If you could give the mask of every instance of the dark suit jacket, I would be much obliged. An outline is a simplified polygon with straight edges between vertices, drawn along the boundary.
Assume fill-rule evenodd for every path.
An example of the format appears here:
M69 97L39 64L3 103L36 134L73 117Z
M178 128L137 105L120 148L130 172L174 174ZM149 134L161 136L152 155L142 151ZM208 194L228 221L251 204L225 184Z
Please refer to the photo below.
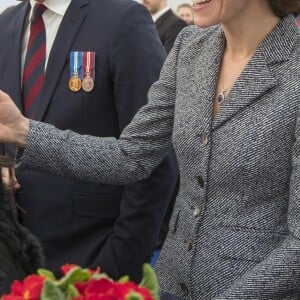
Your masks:
M142 5L130 0L73 0L66 13L60 27L50 54L45 77L45 83L40 99L40 109L36 119L52 124L62 129L71 129L81 134L118 137L123 128L128 124L139 107L146 103L146 95L149 87L158 77L160 69L165 58L165 52L160 42L150 15ZM21 214L21 220L42 242L47 260L47 267L57 272L60 266L66 262L79 264L85 267L101 266L102 270L116 278L127 273L135 280L139 280L141 267L155 246L161 220L173 191L177 175L176 167L171 157L166 157L148 180L126 186L87 183L66 178L28 171L17 174L21 187L19 198L20 204L27 212ZM0 64L5 70L0 76L0 87L12 96L19 108L21 108L20 65L22 34L29 6L28 0L22 3L0 18L0 40L5 41L0 47ZM70 69L69 54L73 51L96 51L95 89L88 94L82 90L76 93L70 91L68 87Z
M157 19L155 23L160 39L166 50L168 54L169 53L172 47L179 32L186 26L187 26L187 23L175 15L171 9L170 9Z

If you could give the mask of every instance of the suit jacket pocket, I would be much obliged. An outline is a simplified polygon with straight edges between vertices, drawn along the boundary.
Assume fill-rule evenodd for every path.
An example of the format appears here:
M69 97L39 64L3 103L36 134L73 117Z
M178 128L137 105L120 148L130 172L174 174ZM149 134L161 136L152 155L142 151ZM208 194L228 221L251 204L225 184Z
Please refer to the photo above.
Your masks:
M248 229L224 228L219 232L218 243L219 247L217 247L218 255L225 259L246 260L260 262L274 249L280 245L286 236L286 233L276 232L272 232L255 229Z
M73 198L72 208L74 213L79 216L90 218L109 219L116 219L120 214L120 204L122 196L114 195L88 194L80 193L74 195Z

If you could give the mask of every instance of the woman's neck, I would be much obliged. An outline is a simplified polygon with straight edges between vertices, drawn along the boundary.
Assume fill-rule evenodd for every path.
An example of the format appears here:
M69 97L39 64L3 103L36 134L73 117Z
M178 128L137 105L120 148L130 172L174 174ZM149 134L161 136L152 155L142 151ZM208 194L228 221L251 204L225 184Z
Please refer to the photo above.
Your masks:
M244 14L235 19L230 22L223 24L223 27L226 40L225 52L228 56L237 59L249 59L254 53L264 39L268 34L276 25L280 20L272 11L267 5L260 10L249 10Z

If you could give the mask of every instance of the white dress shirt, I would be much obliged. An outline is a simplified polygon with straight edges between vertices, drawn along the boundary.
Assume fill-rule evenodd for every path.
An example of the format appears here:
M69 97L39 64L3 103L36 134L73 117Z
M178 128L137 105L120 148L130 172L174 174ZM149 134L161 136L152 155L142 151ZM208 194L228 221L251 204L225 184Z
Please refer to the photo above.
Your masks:
M160 16L161 16L171 8L168 6L158 12L156 14L152 15L153 20L155 23Z
M46 0L42 3L48 8L42 15L45 26L46 34L46 55L45 68L46 68L49 56L51 50L58 30L64 15L66 11L72 0ZM21 70L23 77L23 71L25 62L26 52L28 42L30 33L30 21L25 28L25 33L23 37L22 47ZM32 13L32 9L38 1L30 0L31 8L29 15L29 20L30 20Z

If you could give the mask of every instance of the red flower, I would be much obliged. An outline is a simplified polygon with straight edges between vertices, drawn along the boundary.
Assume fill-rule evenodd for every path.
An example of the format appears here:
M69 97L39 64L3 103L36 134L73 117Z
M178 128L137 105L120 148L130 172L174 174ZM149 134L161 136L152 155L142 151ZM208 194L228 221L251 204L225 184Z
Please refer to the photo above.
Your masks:
M61 265L61 270L63 274L64 275L65 275L71 270L78 267L78 265L74 264L66 264L62 266Z
M65 275L71 270L80 266L76 265L77 264L66 264L62 266L61 265L61 270L63 274L64 275ZM101 270L100 271L100 267L97 267L96 270L94 270L88 269L89 274L91 275L95 274L99 274Z
M146 288L138 286L138 285L132 282L125 282L127 283L120 284L119 291L120 289L120 298L126 300L129 296L130 292L134 292L138 293L142 296L144 300L153 300L153 298L149 291Z
M86 297L91 297L98 296L96 297L107 295L108 296L114 295L114 282L108 279L102 279L98 280L92 279L87 282L83 283L81 282L75 283L75 286L80 294L85 296ZM92 298L83 298L86 299L94 299ZM116 298L111 298L114 299Z
M72 300L128 300L131 295L140 295L143 300L154 300L147 289L129 281L114 281L105 275L101 276L97 275L93 278L92 274L100 274L100 268L93 270L82 268L73 264L67 264L61 267L64 277L60 280L55 280L50 272L42 269L38 271L40 275L32 275L27 277L22 281L15 281L11 287L11 293L8 295L4 295L0 300L40 300L41 295L45 281L49 280L47 285L45 287L44 291L48 296L49 300L56 300L57 290L59 288L63 299L69 299L69 292L72 291L74 295L79 295ZM148 269L148 273L145 267L145 278L150 278L155 276L149 265ZM66 292L66 286L71 288ZM70 271L74 269L74 273Z
M39 300L44 281L45 281L45 277L40 276L36 275L31 275L27 277L26 277L23 282L19 281L14 281L14 282L11 287L11 293L8 295L4 295L1 300Z
M75 283L75 287L76 287L81 296L75 299L78 300L127 300L131 292L139 293L145 300L153 300L152 296L148 290L135 284L136 283L128 282L124 283L114 282L108 279L103 279L99 280L91 280L85 283Z

